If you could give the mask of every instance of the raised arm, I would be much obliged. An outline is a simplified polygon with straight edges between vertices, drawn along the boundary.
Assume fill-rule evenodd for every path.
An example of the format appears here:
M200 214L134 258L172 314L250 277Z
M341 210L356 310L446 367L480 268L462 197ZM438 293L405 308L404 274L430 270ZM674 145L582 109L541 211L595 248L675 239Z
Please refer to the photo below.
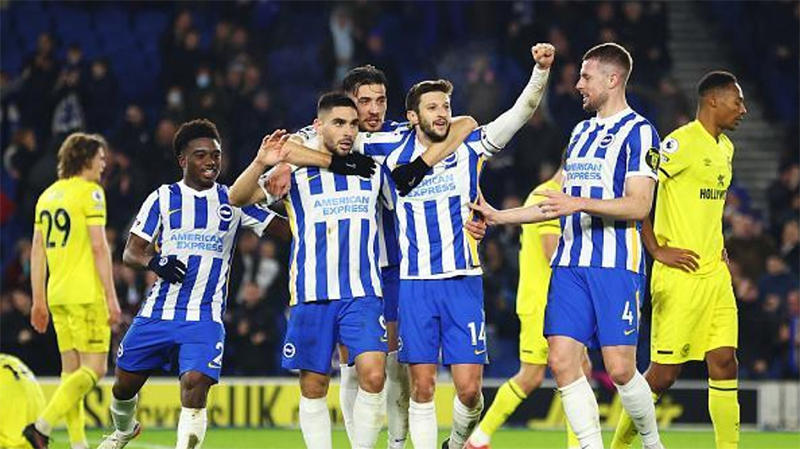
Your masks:
M529 81L512 107L485 126L486 137L487 143L497 151L503 148L511 139L533 115L541 101L548 78L550 69L555 57L555 49L552 44L540 43L532 47L531 52L536 63Z
M35 229L32 241L31 256L31 281L32 297L31 324L36 331L40 333L46 332L49 320L49 315L47 305L46 289L47 269L47 264L43 236L41 230Z

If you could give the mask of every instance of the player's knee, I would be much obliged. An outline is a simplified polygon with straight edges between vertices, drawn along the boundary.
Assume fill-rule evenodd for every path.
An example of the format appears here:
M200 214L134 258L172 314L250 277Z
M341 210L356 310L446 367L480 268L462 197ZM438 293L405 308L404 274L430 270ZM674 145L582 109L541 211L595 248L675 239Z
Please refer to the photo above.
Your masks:
M723 357L716 357L710 360L709 367L709 373L712 378L725 379L737 378L738 368L738 362L733 351L731 354Z
M610 377L614 383L618 385L622 385L626 384L633 378L635 370L635 366L629 366L622 364L617 364L610 367L607 364L606 369Z
M378 393L383 390L385 379L385 370L379 369L370 369L359 376L359 384L362 389L370 393Z
M562 377L575 370L574 364L571 357L566 356L559 354L554 351L551 351L548 357L548 365L556 378Z
M458 398L461 403L469 408L473 408L478 405L480 401L481 393L481 389L480 384L458 388L460 389L457 392Z
M542 384L544 378L545 372L544 368L540 369L529 369L523 370L514 378L514 382L522 389L525 394L529 394L536 389Z
M412 381L412 387L411 396L414 401L420 403L429 402L433 400L435 389L435 378L419 378Z
M128 400L134 397L138 392L138 390L134 389L132 385L127 384L124 380L118 378L115 382L112 387L112 393L114 397L118 400Z

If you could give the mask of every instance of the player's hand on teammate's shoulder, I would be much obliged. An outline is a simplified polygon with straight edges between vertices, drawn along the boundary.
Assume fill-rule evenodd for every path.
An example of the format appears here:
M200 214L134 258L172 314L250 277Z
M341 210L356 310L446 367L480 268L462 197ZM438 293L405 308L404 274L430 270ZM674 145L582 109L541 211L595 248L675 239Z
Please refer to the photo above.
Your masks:
M399 196L405 196L412 190L421 183L430 168L425 161L420 156L409 163L396 166L391 172L391 176L396 185Z
M183 282L187 270L186 265L175 256L173 255L168 256L156 255L148 262L148 268L154 272L163 279L171 283L178 283Z
M331 172L348 176L352 176L371 177L375 171L375 162L372 158L356 152L351 152L343 156L332 155L330 165L328 168Z
M279 129L264 137L255 159L264 166L274 166L285 160L289 153L291 147L284 145L290 136L285 129Z
M549 219L573 214L582 210L582 198L571 196L561 191L555 190L543 190L537 194L548 198L537 205L545 215Z
M700 256L691 250L672 247L665 245L657 247L653 252L652 256L656 260L667 266L678 269L688 273L696 271L699 267L699 262Z
M35 301L33 304L31 311L31 318L30 318L32 327L39 333L45 333L47 329L49 321L49 313L46 305L43 301L39 302Z
M556 51L554 45L547 43L538 43L531 48L532 56L540 69L545 70L550 68L554 61Z

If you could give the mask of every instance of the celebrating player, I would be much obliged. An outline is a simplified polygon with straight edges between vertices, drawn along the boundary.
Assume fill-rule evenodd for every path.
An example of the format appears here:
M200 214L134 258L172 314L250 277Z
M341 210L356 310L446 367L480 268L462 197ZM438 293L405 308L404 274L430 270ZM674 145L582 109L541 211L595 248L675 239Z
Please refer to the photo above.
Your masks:
M645 247L655 260L652 273L651 292L653 307L653 329L651 341L651 363L645 375L653 393L658 396L671 387L680 373L683 364L692 360L705 360L708 366L709 378L708 408L714 426L717 449L737 448L739 439L738 366L735 353L738 335L737 307L731 283L731 276L725 262L722 222L726 194L732 175L733 144L723 131L733 131L746 113L742 90L734 76L727 72L714 71L705 75L698 85L698 107L695 121L679 128L669 135L662 144L654 226L646 219L642 231ZM611 448L629 448L636 431L628 415L622 415Z
M225 333L222 318L225 306L229 268L239 226L248 228L260 235L266 232L288 238L288 227L285 220L275 218L273 213L255 206L239 209L229 204L228 187L215 183L220 171L222 154L221 139L214 123L202 119L183 123L175 135L172 148L184 174L180 182L161 186L146 199L136 218L123 255L124 264L139 270L153 270L159 277L118 348L116 378L110 410L115 427L115 432L102 442L100 449L122 448L141 431L135 417L137 394L154 370L171 368L173 355L177 356L182 406L178 426L177 448L200 448L206 431L206 401L210 387L218 381L222 365ZM148 249L151 244L157 249L155 255Z
M461 449L477 422L482 410L481 388L483 364L487 362L481 277L476 242L464 233L464 225L470 218L468 203L477 199L480 168L485 158L500 150L533 114L540 100L554 56L554 48L548 44L539 44L532 49L536 65L529 83L511 109L489 124L471 132L454 153L432 167L431 172L404 197L401 187L392 195L397 221L400 254L399 331L400 361L410 365L411 391L409 426L412 442L416 448L436 448L437 424L433 399L437 366L441 348L444 364L450 366L457 392L454 402L453 429L445 446ZM390 169L417 161L428 146L448 138L451 123L450 96L453 87L447 80L421 82L412 87L406 98L407 115L414 129L397 131L365 145L365 153L389 151L385 166Z
M590 49L584 56L577 88L582 95L584 110L597 113L595 117L580 123L574 128L568 147L563 193L552 191L541 192L549 199L541 203L541 209L548 217L561 216L562 234L553 261L553 269L545 316L544 332L550 347L548 362L560 391L566 415L583 448L603 448L596 398L581 368L585 347L601 347L606 369L617 387L622 403L642 435L645 448L660 448L661 444L655 418L655 410L647 382L636 369L635 359L639 320L639 306L644 285L644 256L640 238L641 221L649 214L656 177L659 138L653 125L628 107L625 92L632 65L630 54L618 44L606 43Z
M24 429L24 435L34 449L47 448L51 429L64 416L73 448L87 448L84 427L83 398L105 374L110 342L110 326L119 320L120 311L112 278L111 257L105 234L106 212L105 196L99 182L106 165L105 158L108 145L101 136L75 132L67 138L58 151L58 180L42 193L37 202L31 259L31 277L33 300L31 323L36 331L43 333L47 330L49 318L48 305L52 314L62 363L62 382L39 417Z
M547 342L543 335L544 316L551 275L550 261L557 245L560 234L560 223L554 219L546 220L542 213L538 222L523 225L520 239L519 270L520 276L516 306L521 326L520 335L520 371L499 388L491 406L470 437L465 448L470 449L488 448L492 434L501 426L516 409L543 381L549 352ZM535 188L528 197L522 208L530 208L535 212L540 212L537 205L546 198L540 194L545 190L560 190L563 180L563 160L553 177ZM490 205L480 203L469 205L474 210L482 214L487 220L497 221L497 212ZM568 426L568 448L578 448L579 444L575 435ZM584 357L584 370L588 376L591 372L591 365L589 359Z

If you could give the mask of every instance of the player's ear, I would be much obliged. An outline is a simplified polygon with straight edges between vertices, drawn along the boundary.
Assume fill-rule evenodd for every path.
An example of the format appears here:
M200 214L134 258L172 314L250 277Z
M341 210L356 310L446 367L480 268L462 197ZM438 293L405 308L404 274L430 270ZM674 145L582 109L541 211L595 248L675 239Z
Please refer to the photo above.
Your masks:
M319 132L320 127L322 126L322 122L319 118L315 118L313 124L315 131Z
M182 169L186 169L187 164L187 160L186 155L182 152L181 152L178 157L178 163L181 168Z
M407 116L406 116L408 120L412 125L416 125L419 124L419 119L418 115L415 111L411 110L407 111Z

